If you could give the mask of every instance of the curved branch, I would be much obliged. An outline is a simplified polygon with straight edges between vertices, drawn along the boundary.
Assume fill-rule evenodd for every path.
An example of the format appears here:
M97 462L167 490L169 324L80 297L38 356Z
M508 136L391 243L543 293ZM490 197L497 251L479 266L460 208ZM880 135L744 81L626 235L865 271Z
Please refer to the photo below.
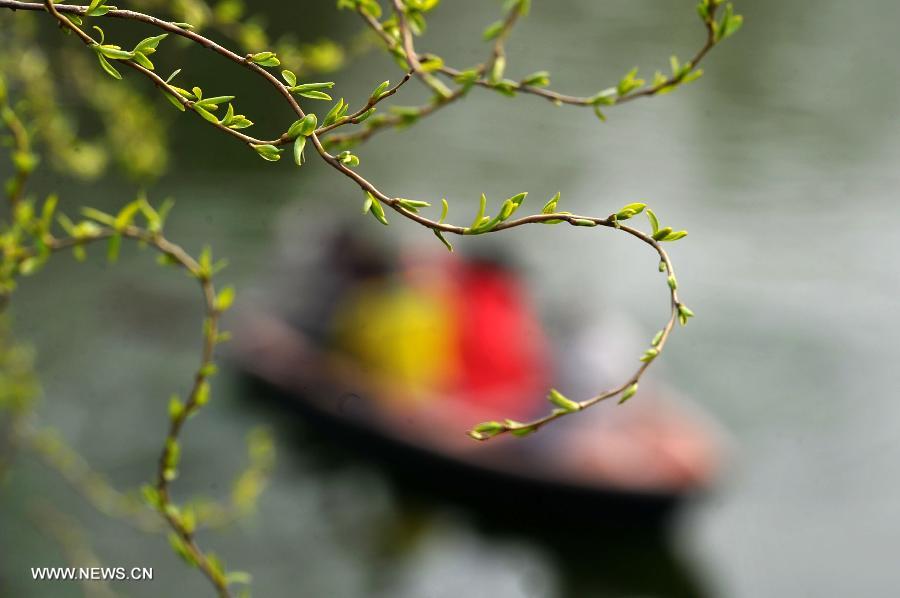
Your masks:
M46 234L41 241L49 251L54 252L120 236L151 246L175 264L189 272L199 282L204 305L205 319L201 362L195 374L187 399L176 413L170 413L170 424L158 462L154 500L154 505L175 533L185 554L198 567L214 586L220 597L230 598L231 594L225 576L198 545L194 537L194 524L185 520L170 497L170 482L174 479L178 456L178 440L183 427L188 418L199 410L208 398L208 381L213 365L213 352L219 337L218 321L221 311L216 304L216 292L210 274L206 272L202 265L179 246L165 239L162 234L131 225L121 227L95 226L78 236L59 238ZM18 257L20 263L34 256L29 252Z
M489 89L501 90L508 94L518 92L541 97L553 103L584 107L597 106L598 96L576 96L529 84L507 80L501 82L495 81L489 76L497 61L505 56L504 43L521 14L519 7L516 3L507 13L492 48L492 52L487 62L472 69L479 75L467 84ZM700 63L716 44L715 19L719 4L711 4L708 15L703 19L706 35L704 43L689 62L690 68L671 76L663 81L611 98L607 106L624 104L642 97L650 97L680 84L690 75L696 72ZM388 33L377 19L361 8L357 8L357 12L364 22L385 44L390 50L409 56L415 50L408 44L401 45ZM380 130L401 125L407 122L402 116L376 122L362 131L349 135L330 138L327 143L352 143L364 141ZM463 70L443 65L437 72L455 81L467 75ZM450 102L428 104L419 109L417 117L429 115ZM461 91L456 97L465 94Z

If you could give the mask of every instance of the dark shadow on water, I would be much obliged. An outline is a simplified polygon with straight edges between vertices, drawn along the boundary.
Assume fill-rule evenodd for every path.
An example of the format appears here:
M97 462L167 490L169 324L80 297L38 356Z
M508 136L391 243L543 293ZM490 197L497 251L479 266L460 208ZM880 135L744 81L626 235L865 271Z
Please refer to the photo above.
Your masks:
M643 502L632 497L598 496L552 485L523 484L514 478L498 480L494 472L484 477L464 466L415 454L364 431L347 432L317 418L296 401L257 380L243 377L240 381L241 393L255 410L278 427L281 437L291 439L288 448L302 455L316 474L369 467L388 481L395 504L393 513L374 524L379 531L378 548L368 554L367 565L374 590L381 586L380 572L391 570L391 564L417 548L413 539L428 531L430 522L449 510L460 513L484 538L511 538L538 547L555 567L563 596L593 598L628 596L649 596L671 598L700 598L711 595L702 585L701 576L676 551L670 536L671 522L679 507L678 503L648 496Z

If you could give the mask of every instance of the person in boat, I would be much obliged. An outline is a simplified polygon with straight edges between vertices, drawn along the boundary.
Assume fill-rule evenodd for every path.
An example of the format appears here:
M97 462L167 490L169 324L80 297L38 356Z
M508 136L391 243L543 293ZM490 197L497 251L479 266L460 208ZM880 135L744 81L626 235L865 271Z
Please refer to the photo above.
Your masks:
M486 444L475 443L464 434L476 422L509 418L524 421L543 415L550 407L544 397L551 386L561 387L573 396L587 397L627 377L631 372L609 365L628 348L607 349L610 337L638 336L613 333L602 317L591 320L580 314L578 331L573 333L554 351L527 290L527 284L511 260L494 251L471 256L445 255L430 257L417 252L414 260L405 261L399 253L347 230L339 231L303 279L316 281L304 307L292 311L287 328L276 319L257 319L248 335L257 340L255 350L278 347L278 355L261 367L276 369L263 374L301 392L316 395L325 405L415 444L471 460L508 459L509 451L518 454L525 468L562 479L596 479L605 484L648 489L688 489L708 484L717 467L719 452L713 426L699 414L644 383L640 397L623 406L601 405L564 419L525 439L501 437Z

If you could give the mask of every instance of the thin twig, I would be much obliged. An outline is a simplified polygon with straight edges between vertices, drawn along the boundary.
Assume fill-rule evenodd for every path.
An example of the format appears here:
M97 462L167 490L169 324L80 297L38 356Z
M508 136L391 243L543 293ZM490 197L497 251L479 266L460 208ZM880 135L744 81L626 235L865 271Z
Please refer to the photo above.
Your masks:
M439 96L445 98L451 96L451 91L433 75L423 69L419 57L415 51L413 38L413 34L408 21L403 3L399 0L393 0L393 5L397 20L405 53L406 60L410 67L419 78Z

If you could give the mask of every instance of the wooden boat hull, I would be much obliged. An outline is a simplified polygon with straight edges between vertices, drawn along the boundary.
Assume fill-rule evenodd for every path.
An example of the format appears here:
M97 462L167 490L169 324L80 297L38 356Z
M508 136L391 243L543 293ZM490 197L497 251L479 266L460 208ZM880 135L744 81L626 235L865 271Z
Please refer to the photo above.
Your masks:
M658 492L599 486L595 483L578 484L523 474L513 468L481 465L414 444L354 420L321 408L313 400L247 368L242 368L242 380L249 395L265 399L279 410L285 409L303 423L316 440L328 446L329 459L336 449L348 457L377 464L406 495L463 506L478 518L493 524L517 527L525 524L531 529L545 526L555 530L593 526L650 530L665 526L679 505L697 493L693 492Z

